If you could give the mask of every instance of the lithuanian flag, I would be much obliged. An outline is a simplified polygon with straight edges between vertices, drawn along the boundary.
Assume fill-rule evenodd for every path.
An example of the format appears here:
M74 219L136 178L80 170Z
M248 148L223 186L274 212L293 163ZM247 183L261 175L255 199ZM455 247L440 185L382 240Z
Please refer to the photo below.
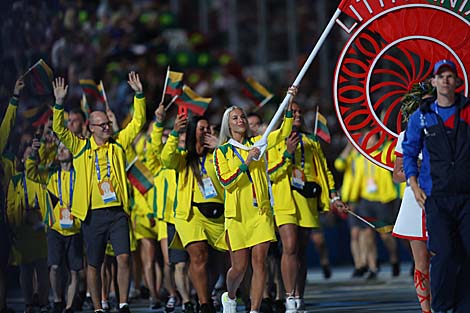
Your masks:
M84 113L87 120L88 120L89 116L89 115L91 112L91 108L88 102L87 101L85 94L82 94L82 98L80 102L80 105L81 109Z
M33 93L37 95L47 95L52 94L53 90L52 87L53 71L46 62L42 59L41 59L33 65L24 75L31 74L28 75L29 79L29 85Z
M315 125L314 134L324 140L325 142L329 143L331 142L331 138L329 130L327 126L327 120L318 110L318 106L317 109L315 122Z
M245 95L253 101L258 108L260 108L270 100L272 99L274 95L258 82L254 79L252 77L248 77L245 82L242 91Z
M101 92L94 80L90 79L80 79L79 82L82 88L84 93L89 101L90 101L95 104L98 103L104 103L104 100Z
M128 166L126 169L127 177L133 186L134 186L139 190L141 194L144 194L153 187L153 183L154 179L153 175L149 169L136 157Z
M182 89L182 93L176 100L177 105L185 107L189 110L196 115L203 115L212 99L213 98L205 98L200 96L195 92L188 86L184 85Z
M168 94L172 96L181 95L182 91L183 83L183 73L168 70L165 85L165 94Z
M46 123L51 115L52 117L52 112L51 108L45 105L39 105L41 106L33 107L22 112L22 116L27 120L28 124L34 126L32 127L37 127L46 124Z

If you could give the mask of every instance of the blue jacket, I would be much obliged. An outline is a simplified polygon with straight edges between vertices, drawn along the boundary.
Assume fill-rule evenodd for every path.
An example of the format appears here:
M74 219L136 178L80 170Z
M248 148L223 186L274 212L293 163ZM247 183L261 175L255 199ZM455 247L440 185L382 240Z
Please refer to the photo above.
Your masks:
M439 107L434 99L425 101L416 112L411 115L403 144L403 150L404 168L406 177L417 176L419 184L427 195L442 196L465 194L470 194L470 115L470 99L457 94L455 104L449 108ZM423 157L421 166L418 170L418 155L422 151Z

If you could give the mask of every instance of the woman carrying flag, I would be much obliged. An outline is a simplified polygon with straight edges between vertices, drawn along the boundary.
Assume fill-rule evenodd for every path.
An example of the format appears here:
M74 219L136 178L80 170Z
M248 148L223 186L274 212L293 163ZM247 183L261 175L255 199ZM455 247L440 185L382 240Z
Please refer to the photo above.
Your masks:
M250 249L253 271L251 286L251 311L258 311L259 309L265 283L265 261L271 241L275 241L274 225L267 173L267 164L264 157L259 159L260 153L259 148L252 148L248 151L237 147L241 145L252 147L259 137L250 138L248 134L248 122L244 111L237 107L230 107L225 112L223 116L219 141L220 145L214 153L216 173L219 181L225 189L225 239L217 243L222 247L230 251L231 261L231 267L227 273L227 291L222 295L223 313L236 313L236 292L243 278L249 263ZM293 99L297 91L297 87L291 87L288 92L292 95L283 124L280 129L269 134L268 139L268 148L274 146L285 139L292 130L292 115L291 108Z

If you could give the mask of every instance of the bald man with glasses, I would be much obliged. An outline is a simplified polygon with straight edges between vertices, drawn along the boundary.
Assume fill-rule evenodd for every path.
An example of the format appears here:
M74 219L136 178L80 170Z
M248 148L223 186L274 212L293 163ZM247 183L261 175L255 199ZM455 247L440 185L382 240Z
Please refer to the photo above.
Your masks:
M143 93L143 88L138 74L130 72L128 83L135 93L134 100L134 115L132 121L120 132L114 134L108 117L105 112L95 111L90 114L89 121L90 138L83 139L74 134L68 129L64 127L64 109L63 105L68 89L63 78L56 78L53 84L56 101L54 108L53 130L64 144L72 153L74 157L73 163L77 173L72 202L72 215L82 221L82 228L88 260L87 279L95 312L103 312L101 305L101 288L100 269L104 258L106 245L109 240L117 257L118 274L117 279L119 290L119 312L124 313L129 312L128 302L128 290L130 275L129 209L130 205L125 167L126 163L125 147L129 146L135 138L145 123L145 99Z

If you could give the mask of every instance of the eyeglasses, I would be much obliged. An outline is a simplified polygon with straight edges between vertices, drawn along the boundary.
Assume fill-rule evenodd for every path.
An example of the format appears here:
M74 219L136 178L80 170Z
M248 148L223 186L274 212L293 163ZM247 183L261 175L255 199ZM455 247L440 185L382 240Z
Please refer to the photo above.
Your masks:
M89 124L92 126L97 126L101 128L103 130L104 130L108 127L111 127L112 123L113 122L107 121L109 122L106 122L98 124Z

